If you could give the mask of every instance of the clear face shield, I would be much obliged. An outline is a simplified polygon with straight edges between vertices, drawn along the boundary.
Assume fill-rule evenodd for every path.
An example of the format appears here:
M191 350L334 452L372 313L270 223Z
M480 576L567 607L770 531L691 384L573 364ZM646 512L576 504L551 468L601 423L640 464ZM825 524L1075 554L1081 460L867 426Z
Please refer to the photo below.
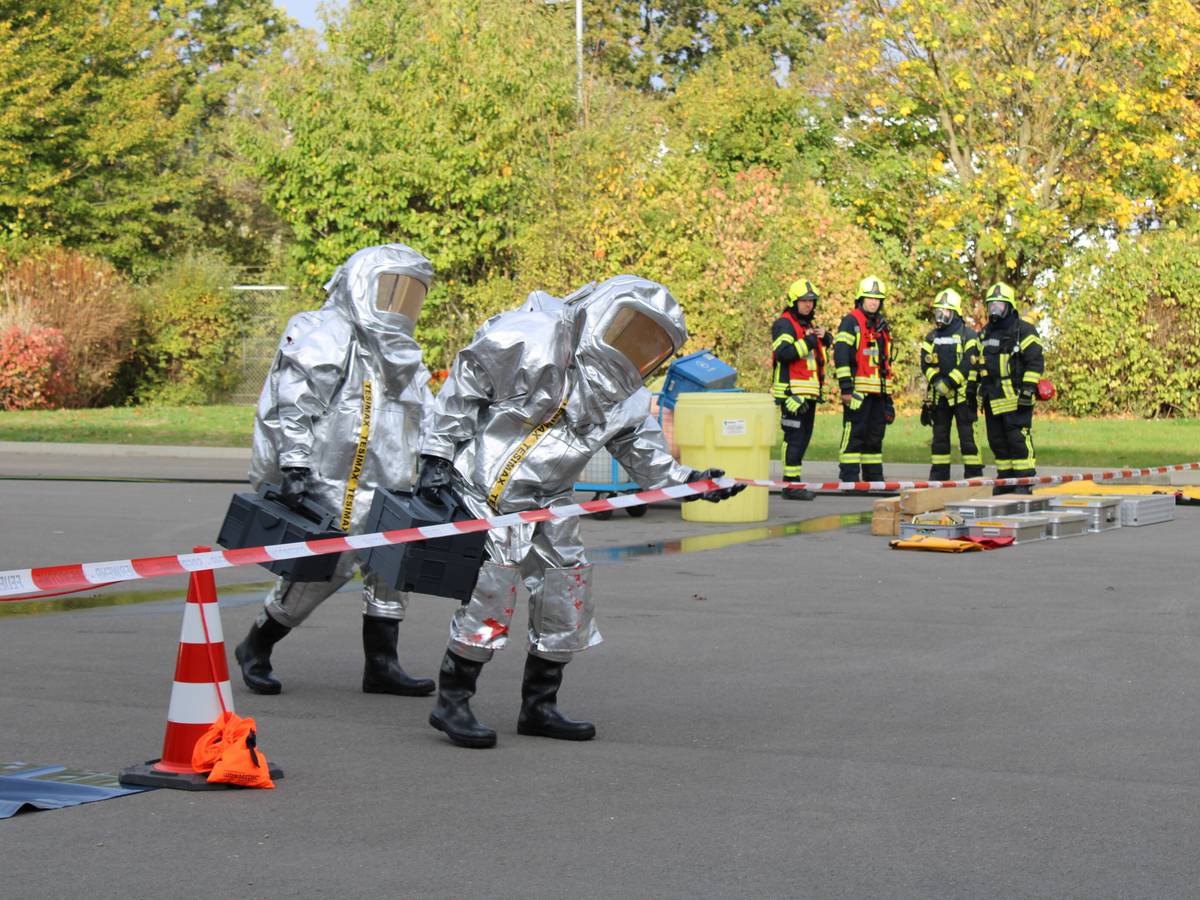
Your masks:
M933 315L935 323L939 326L945 326L951 323L953 319L954 313L951 309L943 307L934 308Z
M988 303L987 309L989 317L993 319L1001 319L1006 315L1009 305L1005 300L993 300Z
M604 343L622 353L634 366L643 378L658 368L674 351L674 345L668 334L655 320L633 308L627 306L619 309L602 336Z
M411 276L393 273L384 273L379 276L376 289L375 304L377 312L403 315L414 323L417 321L427 290L426 286L419 280Z

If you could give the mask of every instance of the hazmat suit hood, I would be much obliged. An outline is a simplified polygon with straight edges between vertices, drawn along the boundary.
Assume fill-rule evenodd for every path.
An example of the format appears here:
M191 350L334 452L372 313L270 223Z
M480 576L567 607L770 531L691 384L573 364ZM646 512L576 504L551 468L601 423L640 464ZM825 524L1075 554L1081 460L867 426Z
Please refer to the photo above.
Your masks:
M644 379L682 347L688 336L682 309L669 291L661 284L631 275L619 275L601 283L575 301L575 324L578 336L575 355L577 363L586 375L587 384L603 403L620 403L644 387Z
M421 368L421 348L412 335L425 294L433 281L433 268L429 260L412 248L402 244L387 244L363 249L353 254L345 264L336 271L326 286L330 303L351 321L359 345L380 361L378 376L382 379L384 390L399 391L412 380Z

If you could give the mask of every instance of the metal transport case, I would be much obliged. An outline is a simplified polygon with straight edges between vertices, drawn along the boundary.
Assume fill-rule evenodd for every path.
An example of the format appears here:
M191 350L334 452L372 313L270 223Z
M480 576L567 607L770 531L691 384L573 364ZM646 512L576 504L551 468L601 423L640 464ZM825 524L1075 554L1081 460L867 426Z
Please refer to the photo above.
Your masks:
M1087 529L1090 518L1086 513L1057 509L1041 511L1033 514L1023 514L1017 518L1044 519L1046 522L1046 537L1050 539L1057 539L1087 534Z
M968 536L973 537L1013 537L1013 544L1021 544L1045 539L1047 530L1047 519L1034 515L1010 515L968 521Z
M239 549L344 536L343 532L336 527L337 515L307 500L298 512L278 501L279 489L277 485L263 485L257 493L234 494L218 535L217 544L227 549ZM330 581L340 556L337 552L319 556L277 560L259 564L275 574L296 582Z
M1120 500L1120 523L1122 527L1141 526L1175 520L1175 496L1170 494L1154 494L1152 495L1118 495Z
M1021 512L1021 502L1013 497L1001 496L950 502L946 504L947 511L955 513L968 522L975 519L1014 515Z
M451 598L464 602L469 599L478 579L487 530L439 538L363 549L357 552L363 566L397 589ZM418 495L377 489L364 527L365 533L392 531L473 519L449 490L443 491L441 503L430 503Z
M1017 495L1010 498L1020 506L1019 514L1038 513L1049 508L1049 496L1041 495Z
M1085 496L1069 495L1067 496L1052 496L1051 501L1051 509L1066 509L1084 513L1090 516L1088 531L1098 532L1121 527L1120 510L1121 498L1113 496Z
M920 535L951 539L961 539L967 537L967 524L959 524L943 525L903 522L899 523L899 537L903 539Z

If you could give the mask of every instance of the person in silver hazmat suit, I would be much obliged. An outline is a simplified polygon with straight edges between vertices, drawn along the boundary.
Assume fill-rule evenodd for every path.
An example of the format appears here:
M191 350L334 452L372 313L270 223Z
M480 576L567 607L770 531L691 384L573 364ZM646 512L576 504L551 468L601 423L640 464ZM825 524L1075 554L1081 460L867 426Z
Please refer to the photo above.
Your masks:
M605 447L645 489L722 476L721 470L694 471L673 460L657 421L649 415L651 397L642 381L685 344L687 333L681 308L665 286L623 274L559 300L537 292L518 310L492 318L457 355L437 399L423 440L418 492L433 496L448 483L473 515L482 517L571 503L573 487L591 456ZM588 740L596 734L592 723L568 719L556 706L564 665L576 654L602 641L594 620L592 568L581 544L579 519L567 517L489 531L484 560L473 596L452 615L449 644L440 669L437 701L429 722L460 746L491 747L497 734L475 718L468 705L482 667L506 643L520 583L530 591L527 648L518 733L570 740ZM713 490L702 496L715 502L737 493L743 486Z
M376 488L411 490L415 481L423 420L433 405L428 372L412 333L434 272L428 259L404 244L387 244L356 251L325 286L329 298L322 308L297 314L288 323L259 399L255 423L250 479L256 489L263 484L280 484L282 501L297 508L305 498L336 514L341 530L360 534ZM293 582L281 576L273 586L254 625L234 652L246 684L255 693L278 694L282 684L272 675L271 648L352 577L357 561L352 551L339 556L334 576L329 582ZM365 657L363 691L423 697L434 690L432 679L410 677L398 663L397 635L408 604L408 596L364 570L362 637Z

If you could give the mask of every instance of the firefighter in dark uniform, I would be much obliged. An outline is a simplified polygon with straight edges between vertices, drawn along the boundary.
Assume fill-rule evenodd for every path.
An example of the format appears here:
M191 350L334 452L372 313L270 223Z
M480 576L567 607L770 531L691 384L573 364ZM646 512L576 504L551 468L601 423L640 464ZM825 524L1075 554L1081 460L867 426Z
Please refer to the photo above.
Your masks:
M1032 477L1036 474L1032 424L1037 385L1045 370L1042 345L1035 327L1018 316L1014 288L1002 282L991 286L986 297L988 321L981 336L981 353L979 367L979 400L984 408L988 442L995 458L998 478ZM997 488L996 493L1031 493L1030 485L1016 488Z
M888 392L891 341L887 323L882 311L886 287L878 276L868 276L859 283L855 298L855 309L842 319L834 343L835 375L839 383L843 408L843 432L839 455L839 479L844 482L860 481L868 481L883 481L882 449L886 425L895 420L894 404Z
M921 361L923 373L928 383L927 399L922 410L922 423L932 425L930 480L946 481L951 478L951 425L956 424L966 479L980 477L983 473L982 460L973 430L978 417L977 402L979 340L977 333L963 321L961 296L951 288L937 293L933 308L935 328L927 334L921 345Z
M780 407L785 446L784 481L797 482L802 480L802 462L813 433L816 405L823 401L822 394L826 351L833 341L833 335L812 321L819 296L811 282L803 279L792 282L788 290L789 306L782 311L772 326L772 347L774 362L773 396ZM813 492L802 488L784 487L782 497L789 500L813 500Z

